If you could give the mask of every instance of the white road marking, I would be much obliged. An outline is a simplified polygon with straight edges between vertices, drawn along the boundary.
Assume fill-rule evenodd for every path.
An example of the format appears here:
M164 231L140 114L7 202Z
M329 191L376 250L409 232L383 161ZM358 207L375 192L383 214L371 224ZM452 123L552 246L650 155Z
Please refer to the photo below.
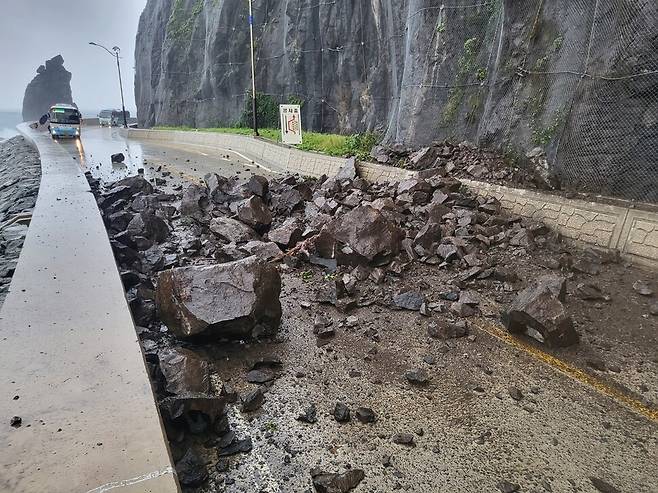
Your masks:
M174 474L172 466L168 466L163 469L125 480L108 483L88 491L87 493L103 493L118 488L129 486L160 477L167 474Z

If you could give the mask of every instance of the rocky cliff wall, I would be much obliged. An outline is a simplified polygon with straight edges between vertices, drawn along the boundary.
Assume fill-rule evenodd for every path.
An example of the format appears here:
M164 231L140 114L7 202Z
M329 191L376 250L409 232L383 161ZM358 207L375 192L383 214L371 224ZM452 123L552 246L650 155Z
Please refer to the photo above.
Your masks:
M658 3L646 0L528 1L402 0L268 0L256 2L257 88L280 102L303 100L303 126L315 130L349 132L372 130L380 132L387 141L419 146L443 138L466 139L518 155L538 146L543 148L555 172L581 189L645 200L658 200L658 164ZM250 84L247 3L243 0L149 0L140 22L136 52L137 65L136 88L139 119L142 125L171 124L210 126L231 124L240 118Z
M43 115L48 112L52 105L58 103L64 103L71 104L73 101L70 83L72 74L64 68L64 59L60 54L55 57L46 61L45 65L41 65L37 70L37 74L27 87L24 96L22 113L24 121L32 121L37 120Z

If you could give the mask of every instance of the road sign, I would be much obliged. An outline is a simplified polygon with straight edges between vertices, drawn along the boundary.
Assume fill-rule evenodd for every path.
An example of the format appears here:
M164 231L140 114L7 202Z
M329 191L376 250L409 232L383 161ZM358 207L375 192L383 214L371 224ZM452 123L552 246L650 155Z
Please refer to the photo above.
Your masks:
M280 105L280 115L282 138L282 142L285 144L296 145L302 143L301 112L300 109L300 105Z

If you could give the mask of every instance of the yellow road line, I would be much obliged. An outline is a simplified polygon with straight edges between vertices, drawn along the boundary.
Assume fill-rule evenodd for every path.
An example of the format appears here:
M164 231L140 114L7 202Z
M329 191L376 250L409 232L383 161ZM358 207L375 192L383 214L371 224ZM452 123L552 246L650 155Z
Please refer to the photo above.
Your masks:
M511 335L497 324L485 319L480 319L474 322L474 326L507 344L525 353L584 385L589 386L597 392L610 398L654 422L658 422L658 408L646 406L643 402L626 393L620 389L610 385L598 378L522 340Z

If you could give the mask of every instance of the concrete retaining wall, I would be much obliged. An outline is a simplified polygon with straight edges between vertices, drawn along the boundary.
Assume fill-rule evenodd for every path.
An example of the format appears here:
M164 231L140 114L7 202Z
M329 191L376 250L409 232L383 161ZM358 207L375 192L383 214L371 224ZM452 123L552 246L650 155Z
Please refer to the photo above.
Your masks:
M42 180L31 223L7 297L0 313L0 368L2 395L0 413L5 421L0 428L0 491L13 493L117 491L174 493L179 491L146 367L103 220L81 168L61 144L52 140L46 131L34 131L24 124L18 130L38 148L41 158ZM21 428L9 427L9 420L14 415L22 418Z
M302 151L295 148L248 136L210 132L130 129L124 133L130 138L205 146L235 151L243 153L256 160L261 160L268 164L273 164L284 172L298 173L305 176L319 177L324 174L328 176L335 175L345 163L345 158L328 156L318 153ZM414 175L413 173L403 169L369 163L358 163L360 176L369 181L374 182L398 181Z
M560 232L563 236L583 245L592 245L603 248L619 250L624 257L635 263L658 269L658 207L643 203L644 210L639 210L630 203L620 202L620 206L566 198L556 195L495 185L468 180L462 180L465 185L477 194L487 197L495 197L500 201L503 209L507 212L543 222Z
M581 244L619 250L623 256L633 262L658 269L658 207L649 205L640 210L633 208L633 204L620 202L621 206L570 199L555 195L495 185L469 180L462 180L472 191L480 195L496 197L507 212L542 221L554 228L567 238ZM275 165L285 171L311 176L335 175L344 163L344 159L304 151L248 136L207 132L129 129L126 136L132 138L184 144L200 145L237 151ZM370 163L357 163L360 176L371 182L398 181L415 176L415 172L393 167Z

